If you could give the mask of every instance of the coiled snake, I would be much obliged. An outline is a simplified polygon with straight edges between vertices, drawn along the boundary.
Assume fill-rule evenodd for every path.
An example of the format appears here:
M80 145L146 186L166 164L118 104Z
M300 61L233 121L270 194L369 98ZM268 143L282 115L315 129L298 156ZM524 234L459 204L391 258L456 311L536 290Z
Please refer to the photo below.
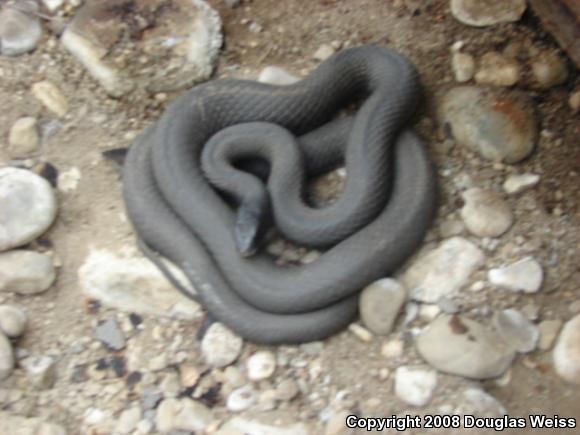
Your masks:
M343 50L327 59L311 75L294 85L276 86L243 80L221 79L198 85L169 105L157 123L145 130L129 150L123 173L124 196L128 214L143 244L179 266L192 283L208 313L250 341L266 343L305 342L324 338L347 326L356 314L358 292L372 281L392 273L418 248L433 218L436 202L435 176L422 142L406 127L419 99L416 71L404 57L388 49L369 45ZM328 248L316 261L299 267L277 266L267 253L258 252L251 256L241 256L239 251L252 248L264 210L269 210L283 235L299 243ZM318 210L304 202L302 188L305 175L293 165L304 165L307 174L318 173L344 160L347 175L343 192L335 203ZM257 156L270 162L266 190L255 175L240 172L227 163ZM354 117L336 118L337 113L356 98L366 98ZM213 177L224 192L219 192L208 182L204 170L213 168L218 172ZM232 198L241 205L237 211L230 206ZM249 186L250 193L244 194L244 185ZM212 150L204 150L209 140Z

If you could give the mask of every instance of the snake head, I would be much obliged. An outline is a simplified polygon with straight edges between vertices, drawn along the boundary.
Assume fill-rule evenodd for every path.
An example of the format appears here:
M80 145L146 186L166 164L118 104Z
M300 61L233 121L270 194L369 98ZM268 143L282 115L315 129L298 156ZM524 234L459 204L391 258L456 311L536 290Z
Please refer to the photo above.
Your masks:
M252 257L257 251L261 224L260 213L257 213L249 207L242 205L238 210L236 220L234 226L234 238L239 253L244 257Z

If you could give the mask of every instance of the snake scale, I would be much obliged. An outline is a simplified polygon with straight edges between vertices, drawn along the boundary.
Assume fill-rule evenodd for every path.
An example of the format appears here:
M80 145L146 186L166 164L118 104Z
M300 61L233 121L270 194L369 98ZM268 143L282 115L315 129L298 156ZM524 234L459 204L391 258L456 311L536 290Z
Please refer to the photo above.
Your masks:
M341 50L322 63L312 74L293 85L279 86L235 79L219 79L197 85L168 105L160 119L141 134L130 149L123 169L123 193L129 218L146 250L154 251L180 267L197 291L197 296L209 313L242 337L260 343L295 343L323 339L346 327L358 313L358 292L371 282L394 272L419 246L433 218L436 207L435 174L422 141L407 127L420 98L417 74L408 60L390 49L369 45ZM318 260L302 266L278 266L268 254L260 251L251 256L240 255L240 231L245 232L244 219L250 217L250 233L255 230L256 211L251 204L266 196L262 209L270 209L275 223L290 240L325 248ZM306 177L343 162L347 173L344 189L336 203L316 209L305 202L302 187ZM270 169L265 188L256 174L241 172L232 165L236 159L251 158L254 154L266 160ZM205 169L217 166L217 182L230 172L234 181L217 188L209 182ZM363 98L357 113L348 117L337 117L338 111ZM255 187L256 194L243 194L244 183ZM236 211L228 194L243 205ZM305 165L300 170L292 165Z

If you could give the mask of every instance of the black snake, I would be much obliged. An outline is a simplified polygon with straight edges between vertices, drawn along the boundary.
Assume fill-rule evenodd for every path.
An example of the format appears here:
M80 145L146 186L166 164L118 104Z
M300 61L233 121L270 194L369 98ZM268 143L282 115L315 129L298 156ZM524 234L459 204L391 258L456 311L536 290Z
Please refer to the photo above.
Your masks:
M179 266L192 283L207 311L242 337L261 343L304 342L325 338L348 325L356 314L358 292L372 281L390 274L416 250L432 220L436 206L435 174L421 140L406 126L419 100L417 73L407 59L388 49L369 45L343 50L327 59L310 76L293 85L275 86L250 81L221 79L198 85L169 105L157 123L145 130L129 150L124 169L124 194L128 215L144 245ZM297 242L328 248L315 262L298 267L276 265L268 254L261 252L246 258L238 252L245 235L254 240L255 223L263 218L258 214L269 210L285 236ZM347 175L343 192L333 205L316 209L305 203L302 186L305 176L322 171L343 161ZM268 161L270 169L266 190L255 175L239 172L226 163L256 155ZM365 98L354 117L337 118L337 113L351 102ZM217 192L207 179L204 168L217 167L216 182L230 193ZM287 163L295 148L303 151L293 158L294 165L305 164L304 173ZM231 196L243 206L236 212L227 197ZM254 187L252 195L236 187L246 184ZM208 140L216 151L203 152ZM235 181L227 182L228 171ZM249 230L244 226L249 216Z

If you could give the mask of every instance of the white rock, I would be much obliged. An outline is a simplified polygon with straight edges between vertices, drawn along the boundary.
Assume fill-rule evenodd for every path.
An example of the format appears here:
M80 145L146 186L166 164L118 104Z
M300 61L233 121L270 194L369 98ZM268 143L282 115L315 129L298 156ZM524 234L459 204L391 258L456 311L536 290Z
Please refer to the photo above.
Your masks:
M563 322L560 320L544 320L538 325L540 336L538 347L541 350L549 350L553 345L556 338L562 327Z
M260 82L275 85L290 85L297 82L301 79L297 77L288 72L284 69L276 66L267 66L260 72L258 80Z
M487 52L480 58L478 70L475 75L475 81L480 84L488 84L496 86L503 86L507 87L515 85L518 81L520 77L520 66L516 59L508 57L496 52Z
M437 382L437 376L436 371L418 367L401 366L397 368L395 375L395 392L398 398L411 405L417 407L422 407L429 403L432 398Z
M518 21L521 17L526 9L526 0L451 0L451 11L454 17L464 24L477 27L488 26L501 23Z
M404 287L394 279L385 278L375 282L363 289L359 298L359 309L361 320L369 330L378 335L386 335L390 333L393 327L395 321L407 297L407 293Z
M14 338L22 335L26 328L28 319L24 311L15 306L9 305L0 305L0 332L2 332L8 337Z
M348 328L348 330L354 334L358 339L364 342L368 342L372 341L373 335L369 330L362 326L356 323L351 323Z
M403 354L404 349L404 345L403 340L399 339L392 339L383 344L381 348L381 353L385 358L390 359L395 359L400 358Z
M27 0L20 0L16 5L5 2L0 11L0 53L9 56L16 56L31 51L35 49L42 36L42 27L38 16L37 15L38 7L35 1Z
M46 231L54 221L57 211L56 197L48 181L28 170L7 167L0 169L0 211L0 251L24 245L35 239Z
M335 50L331 45L327 44L322 44L316 51L313 55L313 58L320 61L323 61L327 59L334 54Z
M509 194L517 194L522 192L537 185L541 177L537 174L525 173L523 174L515 174L508 176L502 186L505 192Z
M580 385L580 315L577 315L565 323L559 336L553 351L553 357L555 372L565 380L573 384Z
M452 68L454 75L456 81L461 83L466 82L472 79L475 71L475 62L474 58L470 54L458 52L454 52L452 55L452 61L451 59Z
M241 417L234 417L226 422L214 435L312 435L307 426L303 423L296 423L283 427L262 423L258 421L246 419Z
M426 328L416 340L416 346L419 353L431 366L443 372L474 379L486 379L498 377L508 369L515 356L514 350L494 331L466 317L455 315L441 315Z
M514 348L517 352L524 353L530 352L536 348L540 334L537 326L533 324L521 313L513 309L506 309L497 313L494 319L496 328L504 340Z
M46 255L32 251L18 250L0 253L0 269L2 272L0 275L0 291L12 291L24 295L30 295L40 293L49 289L56 277L56 271L53 265L52 259Z
M130 257L120 256L106 250L92 249L78 272L80 285L88 297L98 300L104 304L127 312L188 319L196 319L201 317L201 310L198 304L177 291L173 286L154 264L144 257ZM172 265L168 265L171 272L179 281L183 285L193 291L180 270Z
M490 190L486 190L478 188L471 188L463 193L464 205L461 210L461 216L468 230L473 234L479 237L486 237L495 238L500 236L508 230L513 225L513 215L509 206L498 193Z
M36 389L48 389L52 388L56 380L56 362L51 356L31 356L20 361L20 365L25 369L30 385Z
M35 98L36 98L49 110L61 118L67 114L69 109L69 104L67 99L59 88L49 81L41 81L32 85L32 92Z
M488 279L494 285L512 291L519 291L527 293L534 293L540 290L543 280L543 271L541 266L536 260L531 257L526 257L516 262L501 268L491 269L488 273Z
M52 13L53 13L62 7L64 3L64 0L42 0L43 3L48 10Z
M455 411L456 414L463 415L472 415L478 417L485 418L500 417L507 414L507 412L503 405L495 398L479 388L468 388L462 392L460 399L460 404Z
M409 291L411 298L425 303L437 303L442 296L453 298L466 283L470 275L484 262L484 254L478 247L464 238L454 237L443 242L435 249L414 261L402 277L402 283Z
M243 344L243 340L221 323L217 322L210 326L203 338L201 344L202 353L207 364L213 367L224 367L233 363L239 356L242 350Z
M247 362L247 373L250 380L256 381L270 378L274 373L276 369L276 357L271 351L259 351L252 355Z
M37 127L37 120L33 117L24 117L18 119L11 128L8 139L9 145L9 152L12 157L24 157L38 150L40 140Z
M72 191L76 189L81 178L81 172L77 167L73 167L66 171L61 172L58 177L57 184L59 190L66 193Z
M544 51L532 59L531 67L532 73L535 83L539 88L546 89L563 84L568 80L568 70L565 61L553 51Z
M3 332L0 332L0 381L9 377L12 372L14 365L15 361L12 346L10 342Z
M8 412L0 411L0 434L29 435L66 435L67 431L60 425L34 417L28 418L12 414Z
M226 405L227 409L233 412L240 412L249 409L253 404L257 403L258 397L255 390L249 385L244 386L234 390L230 393L227 399Z
M156 422L157 428L160 432L183 431L189 431L197 433L203 433L213 421L213 416L211 410L201 403L187 398L179 399L170 398L162 401L157 409Z
M137 406L133 406L123 411L119 417L115 430L119 434L130 434L136 429L138 424L142 417L141 409Z

